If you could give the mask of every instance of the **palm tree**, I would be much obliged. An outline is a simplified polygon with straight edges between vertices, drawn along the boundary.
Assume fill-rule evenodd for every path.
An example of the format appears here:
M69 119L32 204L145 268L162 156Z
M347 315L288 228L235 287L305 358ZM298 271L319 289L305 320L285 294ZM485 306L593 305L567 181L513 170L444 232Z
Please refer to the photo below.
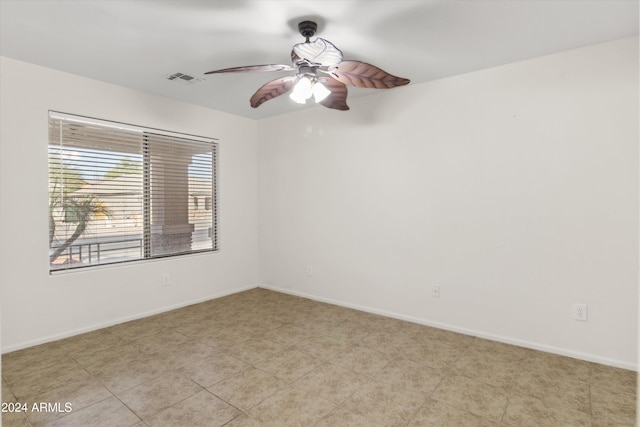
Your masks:
M131 174L142 174L142 166L141 161L132 160L132 159L128 157L123 157L118 163L114 165L112 169L107 172L104 177L106 179L113 180L118 178L124 175Z
M85 186L85 182L78 171L70 167L59 159L50 160L49 171L49 244L52 249L56 235L56 216L60 215L64 223L76 223L74 232L50 254L50 262L54 261L76 241L85 231L92 220L97 216L105 216L110 215L107 206L101 202L92 194L80 194L76 192Z

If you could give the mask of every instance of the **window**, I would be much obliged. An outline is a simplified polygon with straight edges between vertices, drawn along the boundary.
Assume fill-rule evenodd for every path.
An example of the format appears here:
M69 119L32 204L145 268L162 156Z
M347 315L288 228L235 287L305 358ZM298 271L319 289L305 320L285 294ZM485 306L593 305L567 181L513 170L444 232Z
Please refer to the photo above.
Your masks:
M49 243L50 271L60 270L217 250L216 180L217 146L214 140L53 112L49 112Z

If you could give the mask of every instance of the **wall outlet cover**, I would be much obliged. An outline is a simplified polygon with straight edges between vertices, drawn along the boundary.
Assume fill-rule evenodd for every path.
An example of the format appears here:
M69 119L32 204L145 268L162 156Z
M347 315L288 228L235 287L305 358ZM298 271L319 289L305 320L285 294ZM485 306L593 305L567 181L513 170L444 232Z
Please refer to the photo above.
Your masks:
M583 304L577 303L573 305L573 317L575 320L582 321L588 321L588 308L586 304Z

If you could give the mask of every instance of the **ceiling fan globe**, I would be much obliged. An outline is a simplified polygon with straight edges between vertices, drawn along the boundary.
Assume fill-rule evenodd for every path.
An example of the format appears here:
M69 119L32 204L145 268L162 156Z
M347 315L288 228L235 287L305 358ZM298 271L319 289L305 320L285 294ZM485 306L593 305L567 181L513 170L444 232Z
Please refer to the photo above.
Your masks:
M294 87L289 97L297 103L301 104L305 104L307 99L311 98L313 95L312 87L312 83L310 79L306 77L301 77Z
M312 90L315 102L319 103L326 99L331 93L332 92L323 85L323 84L318 81L316 81L313 85Z

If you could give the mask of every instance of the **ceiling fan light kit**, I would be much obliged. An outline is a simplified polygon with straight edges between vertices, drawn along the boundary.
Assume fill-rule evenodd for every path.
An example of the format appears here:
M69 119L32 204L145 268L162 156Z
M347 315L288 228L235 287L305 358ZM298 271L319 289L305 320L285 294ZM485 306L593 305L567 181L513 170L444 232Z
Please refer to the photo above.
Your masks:
M346 102L348 85L364 88L385 89L406 85L411 80L390 74L375 66L361 61L343 60L342 52L333 44L327 40L320 38L310 41L317 29L317 23L310 21L303 21L298 24L299 33L305 38L305 42L294 45L291 53L292 65L270 64L235 67L205 72L211 74L243 72L290 71L296 71L296 75L273 80L260 87L250 99L250 104L254 109L267 101L290 91L289 97L297 103L305 104L307 100L313 97L316 102L328 108L340 110L349 110Z
M305 104L307 100L313 96L316 103L319 103L328 97L331 93L322 83L316 80L313 80L305 76L305 77L300 78L293 88L289 96L294 102L301 104Z

